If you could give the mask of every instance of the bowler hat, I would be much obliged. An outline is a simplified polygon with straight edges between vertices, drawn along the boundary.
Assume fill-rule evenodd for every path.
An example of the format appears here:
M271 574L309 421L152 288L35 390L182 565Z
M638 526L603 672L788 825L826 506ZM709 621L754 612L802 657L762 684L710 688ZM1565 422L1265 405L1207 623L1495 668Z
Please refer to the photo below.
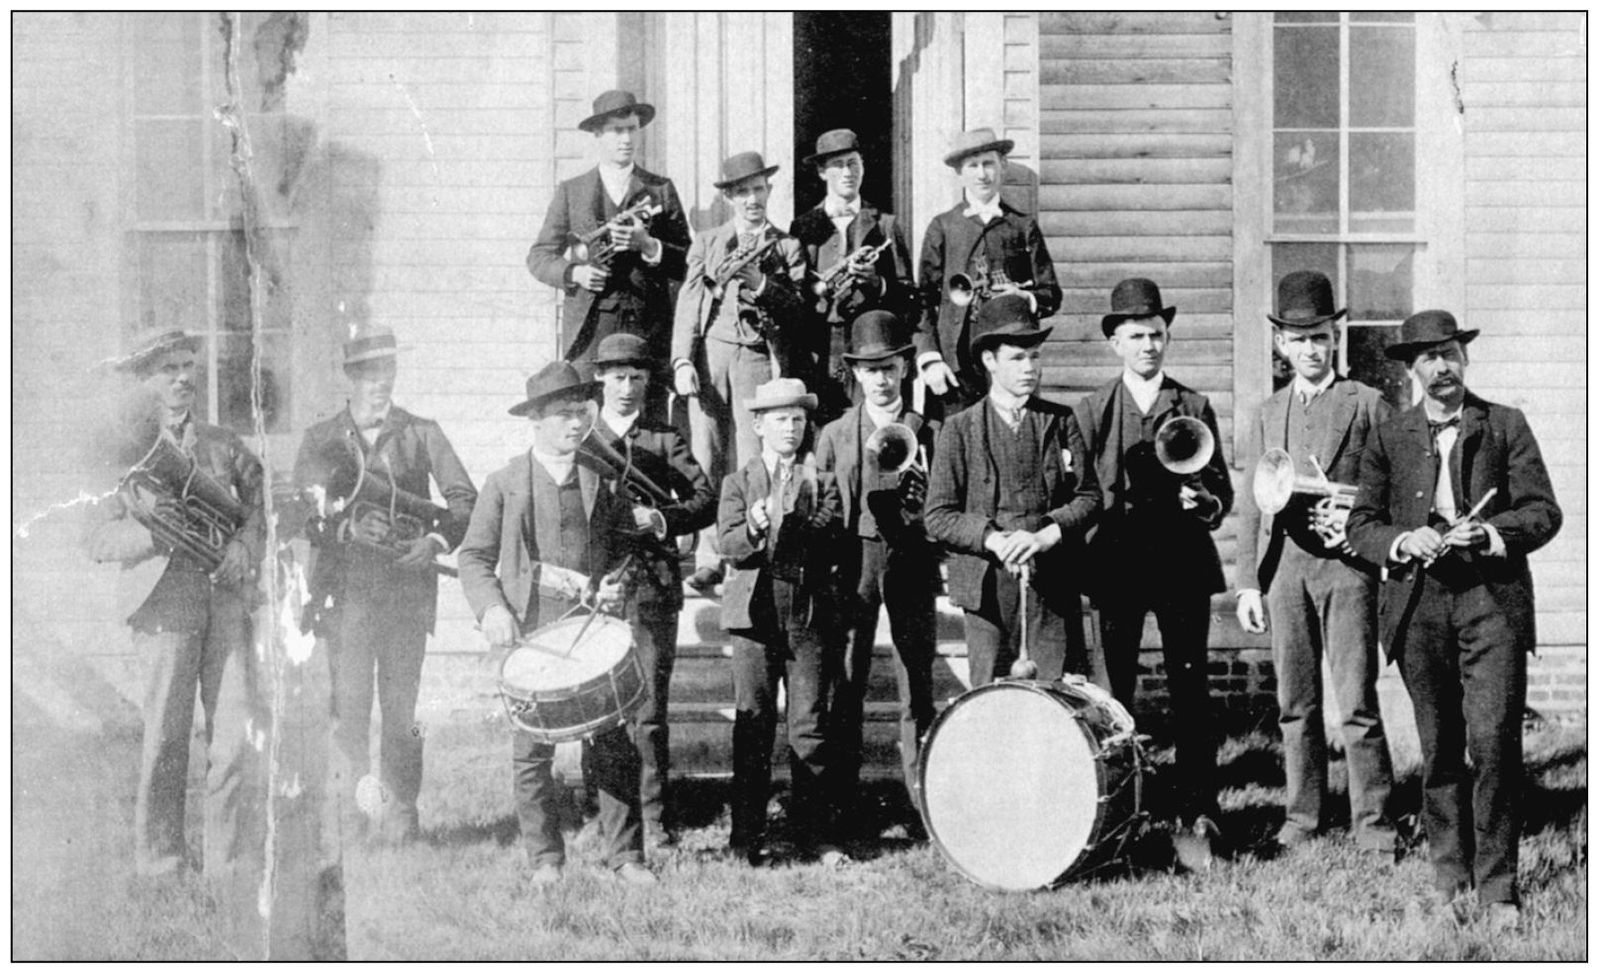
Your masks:
M753 151L745 151L732 156L722 162L720 177L714 184L717 189L724 190L753 176L760 175L769 177L781 167L777 165L767 167L760 153Z
M1017 294L1006 294L984 302L978 313L970 342L970 350L975 358L983 351L1003 343L1032 347L1044 341L1050 333L1053 326L1040 327L1036 316L1027 298Z
M200 348L200 338L189 334L180 329L164 327L142 331L129 341L129 353L111 363L113 368L119 371L135 372L147 361L163 352L183 346L193 352Z
M350 339L343 344L343 365L348 366L380 358L395 358L398 351L398 346L394 333L389 327L379 326L359 332L355 329Z
M944 163L952 168L958 168L965 158L977 153L987 151L996 151L1005 157L1015 146L1014 140L997 138L993 128L977 128L960 133L952 144L952 149L944 157Z
M857 134L848 128L830 130L820 135L816 141L815 152L802 160L804 164L820 164L834 156L850 152L860 151Z
M1302 270L1287 274L1280 280L1277 291L1278 302L1277 313L1267 315L1270 321L1283 327L1300 328L1312 327L1340 318L1347 313L1347 308L1335 309L1332 285L1326 275L1316 271Z
M636 114L639 120L639 125L647 126L657 114L653 105L638 101L632 92L621 90L611 90L603 93L594 100L592 108L593 114L585 118L579 123L578 128L584 131L595 131L609 118L629 112Z
M1104 336L1111 337L1117 327L1126 321L1156 316L1161 317L1165 326L1170 326L1176 312L1176 307L1162 305L1159 288L1153 281L1145 278L1132 278L1121 281L1113 290L1111 297L1112 312L1102 317L1101 325Z
M1456 318L1451 313L1444 310L1427 310L1415 313L1406 319L1401 326L1401 342L1385 347L1384 353L1387 357L1408 363L1412 362L1419 353L1450 340L1455 340L1466 345L1479 334L1479 329L1460 330Z
M842 357L849 362L872 362L906 354L914 348L904 335L904 329L897 315L884 310L872 310L861 314L854 321L851 328L850 348Z
M656 371L660 363L653 355L646 340L642 336L626 332L616 332L604 338L598 345L592 365L594 376L612 365L628 365L642 368L650 372Z
M798 378L776 378L756 387L754 398L744 402L744 408L751 412L757 413L772 409L791 407L800 407L808 411L813 410L817 407L818 400L814 394L808 392L803 381Z
M526 400L507 410L512 415L528 415L534 412L547 400L566 394L576 398L590 399L598 391L600 383L584 379L573 364L560 360L549 363L526 380Z

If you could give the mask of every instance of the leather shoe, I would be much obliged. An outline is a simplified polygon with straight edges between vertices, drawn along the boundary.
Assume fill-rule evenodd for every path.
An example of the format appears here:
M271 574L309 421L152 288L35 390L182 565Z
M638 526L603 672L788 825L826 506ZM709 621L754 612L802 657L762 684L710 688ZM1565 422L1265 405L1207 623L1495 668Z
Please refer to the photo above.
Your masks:
M1288 849L1313 841L1319 836L1315 830L1306 828L1288 820L1282 825L1277 836L1277 841L1279 845Z
M724 574L720 569L708 566L697 569L689 578L687 583L690 588L703 595L712 595L717 586L724 580Z
M530 889L541 890L555 885L562 880L562 866L556 863L544 862L536 865L528 882Z

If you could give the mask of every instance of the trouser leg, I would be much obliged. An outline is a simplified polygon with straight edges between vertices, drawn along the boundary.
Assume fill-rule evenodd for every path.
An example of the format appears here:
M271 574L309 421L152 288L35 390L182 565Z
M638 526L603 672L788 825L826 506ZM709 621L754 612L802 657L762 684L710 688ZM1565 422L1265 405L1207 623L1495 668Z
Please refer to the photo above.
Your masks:
M968 659L969 687L976 688L989 684L998 676L1006 676L1011 663L1011 626L1015 621L1014 614L1008 618L1003 611L996 589L995 574L1002 574L991 570L985 576L980 604L976 611L966 610L963 620Z
M565 861L565 848L560 829L557 788L551 774L554 747L523 731L514 731L511 736L512 750L513 788L517 815L529 865L536 866L545 863L560 865Z
M265 804L264 761L274 719L267 705L245 604L237 595L214 589L201 676L201 699L208 715L209 738L206 819L206 868L209 875L241 866L248 870L262 862Z
M381 776L395 801L394 811L408 828L417 828L417 802L421 787L424 740L415 715L426 646L426 633L410 620L407 624L391 625L384 632L385 644L376 647L377 683L381 725Z
M916 789L919 781L920 745L935 717L932 670L936 653L936 611L931 582L933 566L926 557L906 559L895 555L884 577L884 589L894 645L898 659L896 675L900 704L900 747L903 776L914 807L917 803Z
M641 761L640 793L642 818L645 827L662 828L665 816L665 794L668 780L669 760L668 705L676 648L677 621L675 611L654 606L638 609L634 626L634 639L646 682L644 698L637 712L635 724L635 742Z
M1285 815L1287 824L1314 833L1321 827L1328 761L1324 724L1322 655L1324 640L1318 607L1309 591L1308 576L1316 564L1297 548L1296 553L1283 555L1268 594L1268 620L1271 633L1271 653L1275 671L1286 780Z
M1218 730L1212 712L1207 675L1206 643L1210 609L1209 598L1203 594L1166 601L1156 609L1167 675L1179 790L1179 811L1187 817L1217 814L1217 768Z
M834 800L842 810L853 806L862 761L864 706L864 697L869 678L878 617L882 607L882 569L886 563L886 549L881 542L862 539L858 543L859 564L855 587L844 599L843 610L847 624L840 641L842 646L841 668L834 683L830 703L832 735L840 756Z
M1136 685L1139 646L1146 609L1142 606L1112 603L1099 605L1096 611L1101 644L1100 650L1108 684L1105 688L1126 710L1133 711Z
M756 639L732 634L735 715L732 739L733 768L732 787L732 829L730 841L734 847L753 848L763 839L771 780L771 759L776 723L776 683L780 676L780 667L773 667L766 644Z
M1394 780L1389 744L1381 717L1377 690L1378 660L1375 586L1367 577L1338 561L1328 561L1320 571L1317 594L1324 623L1325 645L1331 682L1340 717L1348 770L1348 790L1352 827L1357 832L1374 829L1392 829L1386 808Z
M186 855L184 816L190 746L197 688L204 645L204 635L172 632L150 633L134 632L133 641L147 668L143 707L142 755L135 804L135 868L145 876L175 873L184 866Z
M1457 636L1450 624L1452 595L1433 578L1426 578L1419 603L1406 631L1401 662L1404 680L1412 701L1421 744L1423 805L1422 820L1437 887L1446 893L1472 886L1471 857L1473 846L1472 825L1468 813L1470 784L1465 762L1466 744L1463 691L1457 656Z
M349 600L340 607L336 632L330 654L331 679L333 699L332 718L333 768L338 800L349 813L357 782L370 772L370 728L376 669L375 642L369 635L378 621L363 600Z
M604 846L604 860L611 869L629 861L642 861L642 823L640 807L641 761L627 726L623 725L597 736L586 746L590 753L589 769L597 778L599 807L597 823Z
M787 717L792 793L789 809L790 831L806 845L819 840L831 827L827 796L827 786L832 769L833 753L828 737L828 698L831 666L827 641L816 626L793 625L789 627L785 666Z
M1506 616L1483 585L1458 595L1454 618L1458 635L1467 749L1474 769L1471 808L1473 840L1472 877L1482 903L1517 902L1518 851L1521 827L1520 799L1524 786L1522 735L1527 672L1525 660Z
M705 342L705 361L699 375L700 392L687 401L689 446L695 460L715 484L721 479L734 468L732 464L729 388L728 379L733 346L720 342ZM710 525L699 532L695 560L699 568L719 569L722 563L718 550L716 526Z

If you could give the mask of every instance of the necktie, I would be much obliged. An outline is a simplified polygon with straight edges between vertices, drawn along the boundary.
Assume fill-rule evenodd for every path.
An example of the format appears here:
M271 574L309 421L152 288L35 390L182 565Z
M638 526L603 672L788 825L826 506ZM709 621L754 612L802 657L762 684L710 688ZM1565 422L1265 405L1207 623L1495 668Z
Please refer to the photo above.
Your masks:
M1445 421L1436 421L1432 420L1428 421L1431 436L1433 441L1438 440L1442 432L1447 429L1460 427L1460 416L1455 416Z

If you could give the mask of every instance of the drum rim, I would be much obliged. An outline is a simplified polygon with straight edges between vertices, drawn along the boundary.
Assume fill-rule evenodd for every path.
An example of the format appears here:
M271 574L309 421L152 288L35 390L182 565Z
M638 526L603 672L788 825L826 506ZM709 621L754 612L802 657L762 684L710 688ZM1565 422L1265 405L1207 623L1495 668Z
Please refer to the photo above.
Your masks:
M616 673L623 669L637 673L636 687L628 699L622 702L616 712L580 723L554 728L535 729L519 721L512 712L511 701L533 704L558 702L552 698L537 699L531 691L511 687L503 678L504 667L517 650L524 648L539 652L532 647L517 645L499 661L496 682L503 713L513 731L529 734L544 743L556 744L589 739L600 733L629 723L647 692L647 678L636 650L635 630L627 620L607 615L602 615L592 620L593 624L602 623L606 629L621 629L627 638L627 650L617 662L606 670L572 687L572 696L600 684L617 685ZM574 628L587 622L584 616L570 616L539 627L530 632L527 637L560 628Z
M917 798L918 810L931 841L940 851L950 865L976 886L995 892L1023 892L1020 888L1004 886L982 880L957 860L932 826L926 783L931 742L951 713L970 697L1005 687L1024 689L1053 700L1066 710L1073 723L1083 735L1096 765L1101 797L1109 797L1110 770L1102 757L1103 749L1088 725L1082 721L1052 689L1064 685L1059 681L1029 680L1005 678L972 688L956 698L934 720L921 744L917 773ZM1053 879L1029 890L1054 889L1071 881L1088 868L1084 863L1101 843L1086 842L1068 866ZM1090 836L1095 837L1102 834L1113 805L1107 801L1099 801L1091 823Z

